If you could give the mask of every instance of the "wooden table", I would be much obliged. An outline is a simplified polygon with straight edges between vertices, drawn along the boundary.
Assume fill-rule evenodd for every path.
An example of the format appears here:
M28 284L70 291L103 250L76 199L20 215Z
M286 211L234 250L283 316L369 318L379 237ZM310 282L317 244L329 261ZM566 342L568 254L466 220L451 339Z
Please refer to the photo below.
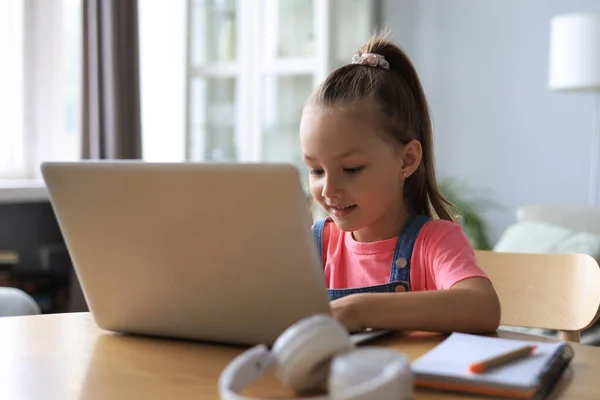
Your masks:
M0 398L13 400L126 399L218 399L217 382L221 370L245 348L210 344L112 334L98 328L89 313L74 313L23 317L0 318ZM600 399L600 348L573 344L576 355L571 366L564 374L551 397L555 399ZM438 344L444 337L432 334L398 335L369 343L395 348L414 359ZM245 393L253 396L271 397L278 396L291 397L272 376L260 380ZM473 399L478 398L417 390L414 399ZM526 335L504 332L499 332L501 337L532 338Z

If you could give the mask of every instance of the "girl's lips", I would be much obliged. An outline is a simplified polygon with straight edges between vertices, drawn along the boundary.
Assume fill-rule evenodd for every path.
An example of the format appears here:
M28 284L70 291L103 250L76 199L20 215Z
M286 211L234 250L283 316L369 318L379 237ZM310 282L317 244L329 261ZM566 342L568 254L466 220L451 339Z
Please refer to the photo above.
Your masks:
M357 205L351 205L353 206L343 207L337 207L331 206L329 207L331 211L332 214L337 217L341 217L345 216L349 214L356 209Z

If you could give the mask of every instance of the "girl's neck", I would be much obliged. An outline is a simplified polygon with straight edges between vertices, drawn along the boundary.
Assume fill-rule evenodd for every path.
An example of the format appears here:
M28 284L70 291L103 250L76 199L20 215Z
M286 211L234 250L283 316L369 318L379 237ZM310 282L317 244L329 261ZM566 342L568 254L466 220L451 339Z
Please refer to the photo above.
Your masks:
M371 224L359 230L352 232L352 235L355 241L360 242L375 242L393 238L399 236L409 215L409 213L406 207L400 207L390 211Z

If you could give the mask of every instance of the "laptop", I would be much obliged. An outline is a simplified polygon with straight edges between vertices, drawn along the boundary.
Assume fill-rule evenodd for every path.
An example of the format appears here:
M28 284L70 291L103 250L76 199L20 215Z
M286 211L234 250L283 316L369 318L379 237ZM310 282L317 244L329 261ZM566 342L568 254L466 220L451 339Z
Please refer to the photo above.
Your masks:
M46 162L41 167L49 197L89 308L98 326L106 331L244 345L271 344L291 324L310 315L331 313L321 265L312 233L308 199L302 189L298 170L290 164L264 163L156 163L111 160L106 161ZM361 332L353 337L354 342L361 343L385 332Z

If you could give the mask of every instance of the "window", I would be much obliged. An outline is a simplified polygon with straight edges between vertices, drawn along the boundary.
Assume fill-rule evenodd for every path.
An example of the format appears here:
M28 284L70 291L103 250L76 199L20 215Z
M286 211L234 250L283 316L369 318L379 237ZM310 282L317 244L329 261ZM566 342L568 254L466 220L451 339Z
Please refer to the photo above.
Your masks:
M314 86L337 61L327 50L334 38L338 42L352 33L352 44L368 35L371 25L372 5L370 0L319 1L291 0L263 0L254 2L234 0L139 1L140 78L143 155L146 161L217 160L283 160L299 163L296 139L299 112L304 101ZM79 159L81 138L82 0L0 0L0 160L0 180L40 178L40 162ZM335 21L341 3L354 19L342 24ZM196 60L191 56L206 49L209 58ZM197 15L206 15L211 24L198 23Z
M0 62L0 87L4 89L0 93L0 177L8 177L22 175L25 168L24 163L24 117L23 81L24 67L23 14L23 2L18 2L7 0L0 0L0 53L4 62Z
M81 0L0 0L0 59L9 61L0 63L0 121L0 179L33 179L41 177L39 166L42 161L78 159L80 154L81 54Z
M368 39L375 25L375 5L371 0L171 0L169 1L139 1L139 16L141 103L144 159L148 161L278 161L291 162L304 169L299 150L298 129L302 106L314 88L334 67L348 62L357 47Z
M154 162L178 162L185 160L185 87L186 71L185 67L186 53L185 43L186 37L186 0L170 0L168 1L138 1L139 23L139 57L141 101L142 147L144 160Z

